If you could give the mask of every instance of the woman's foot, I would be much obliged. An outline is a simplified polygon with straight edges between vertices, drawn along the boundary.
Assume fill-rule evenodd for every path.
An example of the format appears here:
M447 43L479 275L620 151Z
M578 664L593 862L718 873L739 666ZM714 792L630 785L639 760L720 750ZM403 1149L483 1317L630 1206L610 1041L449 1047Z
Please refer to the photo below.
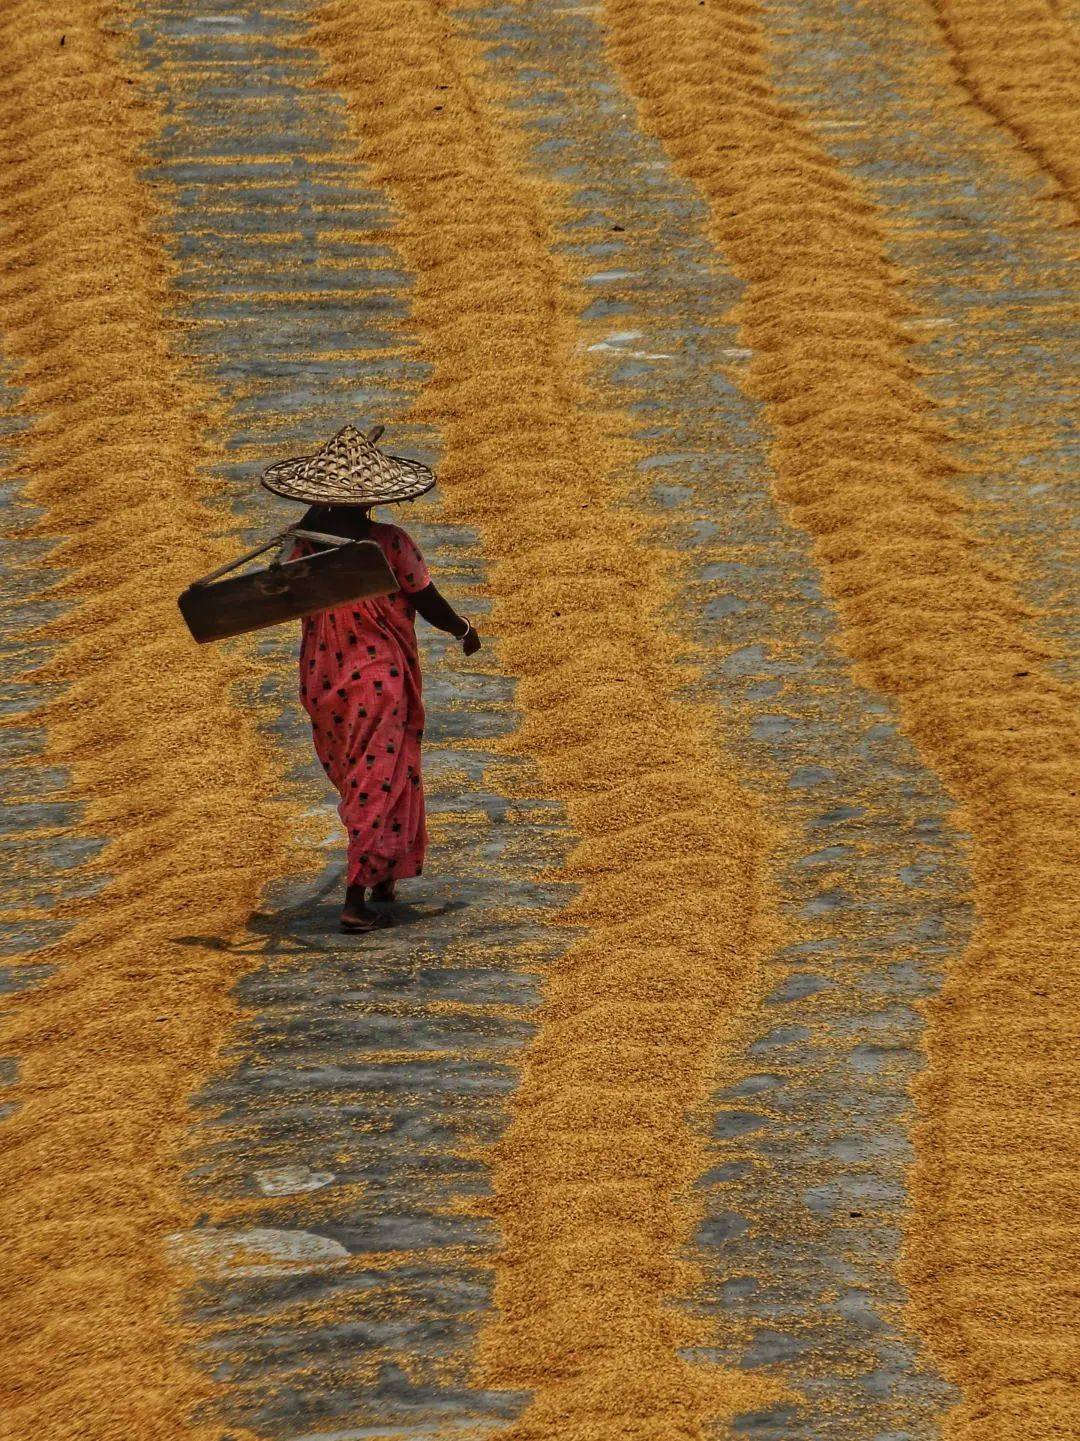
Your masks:
M380 882L372 888L371 897L372 902L383 904L391 903L396 900L396 884L394 879L389 878Z
M346 901L340 917L341 930L348 933L364 933L386 924L386 918L370 910L365 903L365 888L361 886L348 886L346 893Z
M343 932L352 933L361 933L373 930L380 924L380 918L373 912L366 907L358 907L346 905L340 915L340 927Z

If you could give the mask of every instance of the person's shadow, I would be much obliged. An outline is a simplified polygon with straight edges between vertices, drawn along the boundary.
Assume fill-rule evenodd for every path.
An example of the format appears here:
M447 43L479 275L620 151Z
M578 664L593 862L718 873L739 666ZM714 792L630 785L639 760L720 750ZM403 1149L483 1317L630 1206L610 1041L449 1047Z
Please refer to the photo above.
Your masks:
M251 912L243 935L232 937L195 934L171 937L173 943L182 946L198 946L231 954L275 954L285 950L318 952L325 951L329 935L343 944L348 936L339 929L341 901L345 886L344 871L335 866L329 874L325 873L316 889L297 902ZM399 901L387 904L371 903L371 908L389 921L373 930L347 938L361 943L374 936L387 937L399 929L431 922L469 907L467 900L444 898L430 901Z

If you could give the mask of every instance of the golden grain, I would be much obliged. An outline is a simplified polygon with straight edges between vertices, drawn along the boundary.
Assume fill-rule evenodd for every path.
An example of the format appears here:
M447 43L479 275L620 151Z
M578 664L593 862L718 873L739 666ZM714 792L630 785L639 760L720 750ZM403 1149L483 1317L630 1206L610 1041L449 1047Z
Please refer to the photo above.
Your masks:
M523 139L478 53L455 28L452 9L423 0L372 0L360 14L347 2L322 7L313 30L376 182L388 189L399 215L398 245L415 278L412 319L432 375L414 412L441 427L447 513L478 526L488 556L502 663L519 677L520 745L535 757L548 792L561 799L582 842L568 866L583 887L568 916L584 926L583 936L552 968L507 1131L494 1152L494 1209L504 1238L496 1272L496 1314L480 1335L485 1383L529 1390L534 1400L508 1434L518 1437L699 1438L712 1415L746 1409L771 1389L735 1374L692 1366L676 1354L702 1331L672 1304L696 1283L696 1267L681 1259L700 1213L690 1187L707 1162L697 1116L715 1086L720 1051L737 1034L740 1004L758 987L758 959L769 938L764 869L768 841L761 819L714 747L708 716L671 698L682 669L668 658L677 646L658 620L673 584L667 561L648 541L648 526L625 503L635 453L617 437L624 422L589 407L587 381L575 352L574 287L554 253L551 220L561 197L524 177ZM672 802L682 811L683 827L668 822Z
M778 100L754 0L607 1L613 56L678 168L696 182L708 202L714 242L747 286L737 314L746 343L755 346L746 381L775 430L771 453L776 493L814 538L816 554L842 620L844 641L867 682L897 698L905 728L958 800L974 836L979 927L969 950L948 972L940 998L927 1007L927 1067L918 1084L917 1158L905 1269L916 1322L966 1399L948 1417L947 1433L965 1441L1065 1437L1076 1415L1076 1377L1068 1337L1077 1317L1067 1278L1076 1270L1072 1233L1060 1224L1058 1179L1078 1131L1068 1097L1076 1082L1077 934L1075 863L1077 730L1070 698L1042 665L1047 654L1005 568L984 552L951 483L962 467L919 386L898 289L905 278L886 258L881 216L791 107Z
M978 103L994 121L1010 129L1020 146L1054 179L1080 218L1080 50L1072 26L1053 0L928 0L949 46L958 77Z
M171 1321L176 1280L163 1258L162 1239L191 1220L179 1189L190 1098L212 1067L235 1012L230 985L250 961L230 951L267 880L288 866L287 816L270 798L281 786L279 768L235 689L252 671L238 648L196 650L180 621L174 597L189 579L219 562L234 546L212 541L198 473L210 401L179 360L154 206L137 177L140 144L154 122L114 24L114 6L95 0L72 0L59 19L32 3L8 4L0 21L0 121L6 136L0 190L6 277L0 290L0 321L29 424L18 440L17 467L29 499L44 509L35 533L57 541L49 560L65 569L51 594L69 603L63 617L40 628L52 655L37 675L62 687L34 717L45 725L44 762L67 768L71 797L83 803L80 832L112 838L86 874L107 878L96 897L61 904L67 935L37 956L57 971L10 1008L6 1037L21 1061L15 1113L6 1123L0 1181L7 1241L1 1313L6 1436L61 1441L208 1436L216 1429L187 1421L210 1387L183 1354L184 1335Z

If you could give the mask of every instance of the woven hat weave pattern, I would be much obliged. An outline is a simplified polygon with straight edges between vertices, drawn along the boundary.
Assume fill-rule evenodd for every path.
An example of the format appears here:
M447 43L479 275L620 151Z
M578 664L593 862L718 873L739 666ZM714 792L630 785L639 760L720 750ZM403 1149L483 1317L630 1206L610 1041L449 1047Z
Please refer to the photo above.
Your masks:
M267 468L260 482L269 490L287 498L307 503L369 506L413 499L435 486L435 476L428 467L419 462L386 454L354 426L345 426L316 454L279 462Z

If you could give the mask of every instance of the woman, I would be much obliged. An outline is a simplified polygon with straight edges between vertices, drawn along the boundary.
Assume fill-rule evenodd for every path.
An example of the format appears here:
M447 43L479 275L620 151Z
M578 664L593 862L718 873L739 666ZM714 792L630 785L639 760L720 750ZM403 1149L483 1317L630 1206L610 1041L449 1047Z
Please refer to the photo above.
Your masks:
M299 694L312 722L315 749L326 772L342 797L338 809L348 833L347 891L340 925L347 932L366 932L385 921L367 905L367 890L373 902L393 902L397 880L421 874L427 840L420 749L424 725L421 674L414 627L414 614L461 640L466 656L481 648L476 630L438 593L414 540L400 527L373 521L370 513L375 504L414 498L434 485L434 474L420 463L386 455L374 447L381 427L368 438L347 426L318 455L272 465L262 479L266 488L295 500L313 502L297 528L346 539L371 539L379 545L399 586L394 592L317 613L302 620ZM294 557L318 547L309 540L297 540Z

